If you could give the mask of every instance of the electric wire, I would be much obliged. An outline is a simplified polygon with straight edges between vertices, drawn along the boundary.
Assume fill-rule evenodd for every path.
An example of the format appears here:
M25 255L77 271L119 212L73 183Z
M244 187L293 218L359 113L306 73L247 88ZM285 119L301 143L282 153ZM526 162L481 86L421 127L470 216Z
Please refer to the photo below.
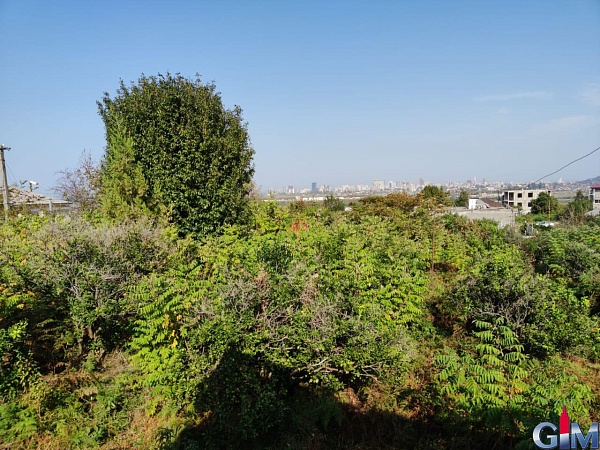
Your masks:
M12 177L12 180L15 185L18 185L18 182L11 169L9 165L5 162L5 164Z
M545 175L537 180L529 184L530 185L535 184L547 177L548 177L555 174L574 163L587 157L599 150L600 150L600 146L587 154L576 159L563 166L557 170L549 174Z

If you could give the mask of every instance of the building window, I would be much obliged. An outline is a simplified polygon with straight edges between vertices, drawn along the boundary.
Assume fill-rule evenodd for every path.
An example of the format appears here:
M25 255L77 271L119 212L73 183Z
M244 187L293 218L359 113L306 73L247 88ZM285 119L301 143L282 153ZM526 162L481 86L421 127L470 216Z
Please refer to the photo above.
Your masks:
M517 206L522 207L522 203L520 201L519 203L518 201Z
M533 198L533 192L529 192L528 195L529 198Z
M530 207L531 207L531 202L528 202L527 206Z
M518 193L517 196L518 198L522 198L522 193Z

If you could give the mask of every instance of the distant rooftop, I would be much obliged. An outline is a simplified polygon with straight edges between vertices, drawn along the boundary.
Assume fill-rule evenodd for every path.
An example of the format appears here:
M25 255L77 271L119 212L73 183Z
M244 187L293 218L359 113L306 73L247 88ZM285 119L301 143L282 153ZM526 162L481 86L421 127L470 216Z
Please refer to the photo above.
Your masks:
M54 198L50 196L21 189L14 186L9 186L9 190L10 206L24 206L28 205L35 206L47 206L51 204L54 206L65 206L70 205L70 202Z
M493 207L498 208L503 207L502 203L499 202L495 200L488 198L481 198L480 201L488 205L488 207Z

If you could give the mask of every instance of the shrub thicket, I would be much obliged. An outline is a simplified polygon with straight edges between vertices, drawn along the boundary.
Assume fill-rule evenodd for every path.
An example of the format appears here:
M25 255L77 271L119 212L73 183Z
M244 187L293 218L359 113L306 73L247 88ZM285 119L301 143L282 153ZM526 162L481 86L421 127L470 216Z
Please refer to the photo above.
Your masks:
M595 222L568 228L557 228L523 242L488 222L470 222L461 217L444 215L420 197L392 196L361 201L350 213L304 204L282 207L270 202L254 203L254 227L231 226L201 242L178 238L175 231L141 218L117 225L100 220L25 217L0 225L0 440L15 447L81 448L385 448L509 448L528 443L533 425L554 418L564 405L583 426L595 417L599 385L594 369L598 357L597 272L600 243Z

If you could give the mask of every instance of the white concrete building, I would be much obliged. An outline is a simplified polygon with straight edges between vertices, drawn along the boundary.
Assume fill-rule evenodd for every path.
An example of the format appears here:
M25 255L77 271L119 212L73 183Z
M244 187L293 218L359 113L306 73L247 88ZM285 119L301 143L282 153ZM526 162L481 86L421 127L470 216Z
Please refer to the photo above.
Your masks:
M551 191L540 189L536 189L530 190L523 189L519 190L508 190L503 192L502 200L502 204L510 207L519 208L525 213L529 213L531 209L531 202L539 197L542 192L546 192L547 194L551 195Z

